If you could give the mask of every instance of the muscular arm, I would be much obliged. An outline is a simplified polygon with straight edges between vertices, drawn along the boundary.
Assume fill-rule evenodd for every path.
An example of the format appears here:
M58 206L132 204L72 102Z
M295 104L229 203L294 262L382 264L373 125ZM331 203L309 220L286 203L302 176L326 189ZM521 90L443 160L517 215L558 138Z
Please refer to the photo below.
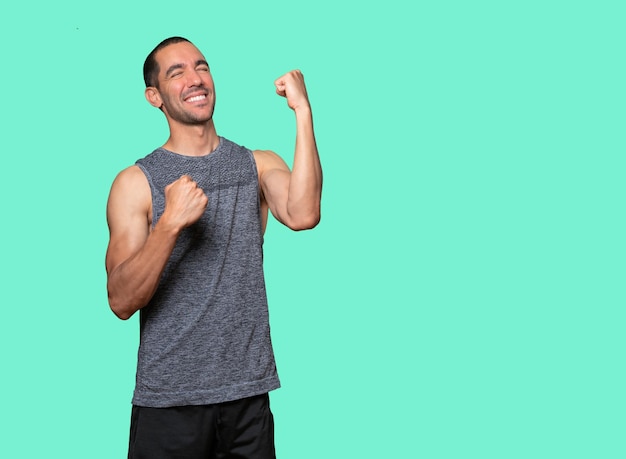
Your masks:
M112 311L121 319L127 319L149 302L157 287L162 273L175 245L178 235L182 229L198 219L209 201L204 194L189 177L184 176L166 187L166 208L158 223L150 231L151 196L149 186L143 173L138 167L134 166L121 172L113 183L108 201L107 212L110 234L110 240L106 256L107 283L109 302Z
M294 111L296 119L296 143L292 172L278 155L269 151L256 151L255 156L259 170L260 184L264 199L277 220L294 230L303 230L315 227L320 219L320 210L322 183L322 171L314 135L312 113L302 74L298 71L291 71L275 81L276 92L287 99L289 107Z

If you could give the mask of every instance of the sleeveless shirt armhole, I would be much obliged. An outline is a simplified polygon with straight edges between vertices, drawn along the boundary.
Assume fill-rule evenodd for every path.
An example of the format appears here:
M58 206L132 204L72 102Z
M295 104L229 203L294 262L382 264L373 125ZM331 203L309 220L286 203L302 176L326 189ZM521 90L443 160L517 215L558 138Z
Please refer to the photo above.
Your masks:
M255 175L255 179L257 186L259 190L259 197L261 193L259 178L259 175L257 167L256 160L252 151L252 150L246 148L246 151L248 155L248 157L251 162L253 170Z
M244 146L252 165L256 179L255 179L258 192L257 193L258 198L257 201L257 207L259 218L262 221L261 210L262 206L261 205L261 201L263 193L260 184L259 175L257 167L256 160L252 151ZM264 233L261 229L261 243L264 244Z
M156 189L151 175L145 167L139 162L135 163L145 175L150 187L153 213L152 211L152 227L156 226L157 220L157 216L155 211L154 213L155 205L155 195L154 190Z

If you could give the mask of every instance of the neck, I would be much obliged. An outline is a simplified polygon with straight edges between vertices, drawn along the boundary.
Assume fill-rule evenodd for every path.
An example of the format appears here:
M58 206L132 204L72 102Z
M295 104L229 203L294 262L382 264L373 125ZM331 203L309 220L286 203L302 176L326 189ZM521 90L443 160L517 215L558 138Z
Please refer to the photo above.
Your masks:
M219 144L219 139L212 119L203 125L183 125L170 123L170 136L167 142L162 147L166 149L187 156L204 156L215 150Z

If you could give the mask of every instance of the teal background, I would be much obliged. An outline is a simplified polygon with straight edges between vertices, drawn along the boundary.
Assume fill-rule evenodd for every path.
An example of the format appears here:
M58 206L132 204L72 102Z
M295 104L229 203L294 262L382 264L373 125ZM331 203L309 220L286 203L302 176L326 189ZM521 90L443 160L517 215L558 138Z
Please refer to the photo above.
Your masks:
M122 323L107 309L104 258L108 238L104 206L115 174L165 141L168 132L163 116L144 101L141 67L146 54L164 37L182 34L198 44L211 64L217 90L216 125L219 133L252 148L273 148L291 164L294 138L293 114L273 90L273 80L289 69L301 68L307 80L325 175L322 223L312 232L293 233L271 221L266 234L265 253L273 336L283 388L272 393L278 458L570 459L626 457L624 242L625 8L619 1L340 2L123 2L116 0L98 3L63 1L0 5L2 140L0 194L0 309L0 458L125 458L138 331L137 317Z

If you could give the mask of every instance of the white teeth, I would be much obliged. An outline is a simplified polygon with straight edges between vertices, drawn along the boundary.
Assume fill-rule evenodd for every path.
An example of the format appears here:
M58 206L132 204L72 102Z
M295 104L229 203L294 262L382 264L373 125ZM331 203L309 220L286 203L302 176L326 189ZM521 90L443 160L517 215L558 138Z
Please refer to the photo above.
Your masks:
M204 95L197 95L199 96L195 96L188 99L189 102L194 102L205 99L207 97Z

